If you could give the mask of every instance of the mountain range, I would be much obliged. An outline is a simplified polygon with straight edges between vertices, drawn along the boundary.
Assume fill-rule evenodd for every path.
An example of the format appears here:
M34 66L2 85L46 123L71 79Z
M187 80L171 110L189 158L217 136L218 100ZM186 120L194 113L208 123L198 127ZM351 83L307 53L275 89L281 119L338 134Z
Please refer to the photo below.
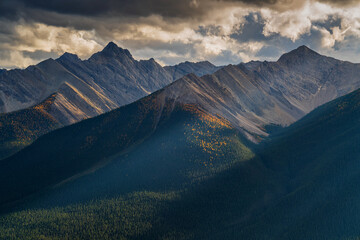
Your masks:
M132 102L153 92L165 86L180 77L189 73L193 73L201 75L211 73L219 68L207 62L192 63L188 62L173 66L162 67L153 59L136 61L128 50L121 48L111 41L102 51L95 54L88 59L83 61L73 54L65 53L57 60L49 59L23 70L18 69L0 72L0 112L4 113L11 112L36 105L43 101L53 93L58 95L54 104L54 117L59 118L61 123L73 123L81 119L91 117Z
M173 66L162 67L153 59L136 61L128 50L120 48L111 41L102 51L95 54L88 59L83 61L73 54L66 53L56 60L49 59L23 70L16 69L0 73L0 112L4 112L0 116L0 130L2 138L0 145L0 157L7 156L30 143L39 136L55 129L104 113L121 106L128 104L157 90L173 82L180 73L194 73L200 75L210 73L218 68L208 62L192 63L188 62ZM47 122L43 125L36 124L40 122Z
M304 46L281 56L277 62L253 62L230 65L217 69L207 63L196 64L189 67L178 66L173 68L169 84L151 94L124 106L92 118L43 134L31 144L0 162L0 238L37 239L222 239L357 239L360 235L358 214L360 195L357 186L360 169L358 162L360 155L357 146L359 141L360 65L341 61L321 55ZM33 128L39 132L44 125L49 129L59 128L45 110L56 101L56 93L35 106L3 115L12 123L14 118L25 123L28 115ZM109 44L104 50L90 58L102 65L105 58L117 51L128 56L128 52ZM87 63L72 64L67 67L62 63L65 68L84 79L90 78L83 69ZM204 74L203 65L216 71L202 76L190 73L173 82L184 69L197 69ZM44 122L30 120L43 118ZM13 132L3 129L4 134ZM25 139L22 135L15 139Z

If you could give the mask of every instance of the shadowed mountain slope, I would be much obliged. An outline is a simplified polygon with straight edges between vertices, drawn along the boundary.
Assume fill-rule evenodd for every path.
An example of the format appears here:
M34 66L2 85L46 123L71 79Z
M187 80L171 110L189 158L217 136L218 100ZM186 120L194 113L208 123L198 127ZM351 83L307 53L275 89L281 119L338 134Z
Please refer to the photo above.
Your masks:
M139 101L108 113L55 131L40 138L31 145L18 153L7 159L0 161L1 182L1 205L21 199L40 190L95 169L105 165L120 157L119 164L131 164L142 159L152 158L151 162L138 163L138 167L132 168L134 185L138 180L138 171L147 170L146 166L157 169L150 172L147 179L145 174L141 174L145 179L142 184L156 182L154 178L159 178L160 185L170 176L174 176L175 180L168 182L169 188L173 185L183 185L189 177L192 182L196 178L201 178L201 170L196 174L198 168L205 172L211 172L212 168L219 167L224 167L237 159L233 157L226 161L221 158L224 154L230 155L240 151L245 153L243 157L251 156L251 152L242 142L237 139L238 131L230 126L228 122L223 118L211 115L194 105L181 104L163 97L161 91ZM138 149L146 149L145 153L152 149L156 149L157 145L159 149L152 155L142 155L130 158L132 162L122 155L133 150L139 154ZM168 162L173 153L179 151L179 164L175 160ZM233 151L225 152L226 145L231 146L232 140L234 147ZM148 148L149 142L142 144L151 137L150 145L159 140L155 146ZM126 187L134 190L131 184ZM161 171L167 177L161 177ZM190 163L184 163L185 158Z
M0 114L0 160L6 157L28 145L39 136L45 134L50 131L56 129L61 126L52 116L48 114L49 107L52 105L55 99L55 96L50 96L47 100L43 102L38 105L28 109L22 110L17 111L6 114Z
M356 186L360 181L359 177L360 169L359 161L360 157L360 152L357 146L360 140L360 90L356 91L322 106L288 128L265 145L265 149L260 154L263 164L282 178L283 185L286 192L284 196L278 199L276 204L269 206L267 210L257 216L242 227L235 224L223 232L219 232L217 239L221 236L226 236L230 239L243 238L264 239L357 239L360 235L359 229L360 223L358 213L360 206L360 192Z

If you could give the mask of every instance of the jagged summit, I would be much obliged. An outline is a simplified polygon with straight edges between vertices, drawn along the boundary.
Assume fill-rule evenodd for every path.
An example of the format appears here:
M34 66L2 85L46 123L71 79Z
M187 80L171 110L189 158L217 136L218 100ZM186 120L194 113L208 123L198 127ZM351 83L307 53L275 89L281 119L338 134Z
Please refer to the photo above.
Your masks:
M117 44L116 44L113 42L109 42L102 51L105 52L114 52L118 50L119 49L120 49Z
M102 51L96 53L92 55L89 59L89 61L99 61L101 62L105 60L106 59L117 59L123 61L130 61L130 62L135 60L132 56L130 52L126 49L122 49L122 48L117 46L114 42L109 42Z
M113 42L109 42L107 45L100 53L105 54L105 55L114 57L115 56L119 56L124 55L130 58L133 58L131 54L127 49L123 49L117 45Z

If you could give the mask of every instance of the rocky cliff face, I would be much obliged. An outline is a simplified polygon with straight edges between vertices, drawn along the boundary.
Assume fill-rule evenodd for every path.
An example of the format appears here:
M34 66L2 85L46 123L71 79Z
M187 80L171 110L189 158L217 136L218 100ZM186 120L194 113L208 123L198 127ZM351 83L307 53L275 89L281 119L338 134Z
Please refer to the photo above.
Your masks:
M282 56L277 62L262 62L255 64L251 62L244 65L262 78L266 84L277 91L285 97L285 99L305 113L309 112L318 106L336 98L344 95L359 88L360 86L360 64L355 64L320 55L304 45Z
M84 61L80 60L76 55L66 53L57 60L48 59L35 66L31 66L24 70L13 70L0 73L0 112L9 112L25 108L39 103L55 92L56 94L56 100L48 112L63 124L70 124L85 118L89 118L134 101L151 93L167 85L172 82L172 78L154 59L138 61L133 58L128 50L122 49L117 46L113 43L109 43L102 51L95 54L89 59Z
M152 59L136 61L128 51L120 48L113 43L109 43L102 51L95 54L87 60L82 61L75 55L66 53L57 60L50 59L24 70L18 70L6 71L0 74L0 105L1 111L10 111L41 102L53 93L57 95L45 112L51 116L62 126L70 124L86 118L95 116L136 100L166 86L164 90L157 97L159 101L175 100L180 103L196 104L206 111L223 116L239 129L250 139L256 143L268 134L264 126L273 124L286 126L299 119L318 106L352 91L360 87L360 65L341 61L321 55L304 46L284 55L276 62L252 62L235 66L231 65L224 67L212 74L205 75L201 77L197 76L215 69L213 65L207 62L197 63L185 63L172 67L163 68ZM195 72L170 84L180 73Z
M280 124L285 125L302 116L302 111L288 103L285 98L276 96L270 88L255 74L242 66L229 65L211 75L207 75L200 78L193 74L188 75L178 80L164 89L158 97L164 101L175 101L184 104L194 104L214 115L219 115L230 121L232 125L240 130L249 139L255 142L260 141L262 137L267 135L264 126L271 124Z
M264 126L269 125L289 125L302 117L315 108L327 102L351 92L360 87L360 65L341 61L321 55L304 46L284 55L276 62L252 62L236 66L230 65L223 68L213 74L204 76L200 78L194 75L188 75L165 88L163 99L171 99L183 103L197 104L212 114L217 114L225 118L244 133L246 137L255 142L259 141L268 134Z
M23 70L18 69L8 71L0 70L0 132L10 132L15 134L5 134L0 143L0 157L8 155L30 143L38 137L56 128L68 125L84 119L96 116L137 100L173 82L173 76L153 59L136 61L128 50L120 48L111 41L102 51L95 54L87 60L81 60L75 54L66 53L56 60L49 59ZM209 72L208 68L215 68L211 63L188 63L182 65L197 67L181 68L183 73L189 73L193 71L198 74ZM40 122L51 122L51 124L36 124ZM46 109L42 106L46 102Z
M19 69L7 71L0 71L0 113L6 113L30 107L38 104L56 92L56 98L49 113L62 124L66 125L87 118L95 116L113 109L130 103L166 86L176 79L190 73L201 75L213 72L219 68L208 62L193 63L189 62L170 67L163 68L153 59L136 61L128 50L121 48L111 42L100 52L96 53L87 60L81 60L75 54L66 53L56 60L49 59L23 70Z

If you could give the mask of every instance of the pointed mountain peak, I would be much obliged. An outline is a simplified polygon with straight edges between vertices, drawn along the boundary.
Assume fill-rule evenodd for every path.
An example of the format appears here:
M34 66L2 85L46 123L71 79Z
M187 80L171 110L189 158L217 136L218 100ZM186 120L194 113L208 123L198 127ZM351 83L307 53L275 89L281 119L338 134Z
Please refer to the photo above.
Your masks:
M80 59L76 54L72 54L72 53L65 52L63 55L58 58L58 60L63 61L71 61L69 62L79 61Z
M289 53L291 53L295 54L312 55L319 55L319 54L311 49L305 45L303 45L294 50Z
M104 51L116 51L119 47L115 43L111 41L111 42L108 43L103 50Z
M101 52L104 55L112 57L121 56L126 56L132 59L132 55L130 53L127 49L123 49L119 47L113 42L109 42L106 46Z
M285 64L294 63L298 63L300 59L301 60L303 61L305 60L314 59L320 57L321 55L304 45L302 45L296 49L284 54L279 58L278 63L287 63Z

